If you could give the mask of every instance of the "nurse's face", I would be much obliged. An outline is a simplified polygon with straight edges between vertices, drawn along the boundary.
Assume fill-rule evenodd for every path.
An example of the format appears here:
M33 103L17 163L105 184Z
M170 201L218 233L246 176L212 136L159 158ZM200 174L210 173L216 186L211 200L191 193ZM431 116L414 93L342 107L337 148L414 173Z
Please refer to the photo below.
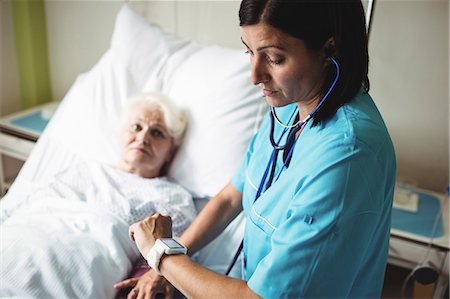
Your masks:
M254 25L242 26L242 41L247 48L250 58L252 68L251 79L253 84L260 84L264 95L265 95L269 104L276 107L283 106L293 103L298 103L300 107L312 106L313 109L317 104L322 94L321 88L326 78L326 66L330 63L326 59L323 51L313 51L307 48L305 43L301 40L293 37L269 25L261 23Z
M162 167L172 159L175 147L173 138L168 132L162 113L158 110L140 106L136 106L126 121L122 129L121 140L122 153L120 165L121 169L147 178L151 178L160 176Z

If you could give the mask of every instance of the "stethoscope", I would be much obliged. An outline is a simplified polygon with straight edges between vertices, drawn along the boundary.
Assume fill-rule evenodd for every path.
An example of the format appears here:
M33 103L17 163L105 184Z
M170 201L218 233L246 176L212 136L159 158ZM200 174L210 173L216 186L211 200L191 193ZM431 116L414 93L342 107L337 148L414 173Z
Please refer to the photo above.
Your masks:
M274 106L270 106L271 113L270 114L270 118L271 124L269 137L273 150L261 180L253 202L253 205L258 199L264 190L268 189L271 185L273 181L276 167L276 161L279 151L290 148L283 165L275 181L277 181L279 177L288 164L296 143L296 134L300 131L302 127L308 123L308 122L320 108L324 103L334 88L340 76L340 67L334 58L329 57L335 66L336 70L336 74L334 79L327 92L316 107L313 110L305 119L297 121L295 124L289 126L282 123L276 114ZM225 274L228 275L234 266L243 248L243 244L244 240L242 240ZM275 121L284 128L276 143L274 137ZM285 134L291 128L284 145L280 145L281 140ZM295 109L288 120L288 124L296 113L298 109ZM271 170L269 180L266 179L269 174L269 170Z

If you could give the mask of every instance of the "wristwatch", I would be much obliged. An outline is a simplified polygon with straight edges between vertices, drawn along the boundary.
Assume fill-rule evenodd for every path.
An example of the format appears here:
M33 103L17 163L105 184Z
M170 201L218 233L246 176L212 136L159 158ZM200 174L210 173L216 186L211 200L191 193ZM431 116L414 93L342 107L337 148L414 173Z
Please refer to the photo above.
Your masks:
M146 256L147 263L158 275L162 275L159 270L159 265L161 258L164 254L170 255L183 254L187 254L187 248L182 245L172 238L160 238L162 239L157 239L154 245L149 251Z

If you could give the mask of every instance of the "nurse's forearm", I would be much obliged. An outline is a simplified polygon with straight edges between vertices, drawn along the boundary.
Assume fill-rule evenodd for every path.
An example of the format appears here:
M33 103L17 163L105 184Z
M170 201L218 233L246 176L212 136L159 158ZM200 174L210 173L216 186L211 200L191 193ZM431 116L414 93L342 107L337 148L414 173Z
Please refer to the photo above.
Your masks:
M219 235L228 225L242 210L242 194L238 191L229 183L219 194L212 198L193 222L180 238L179 241L188 248L188 254L192 255Z
M173 286L179 290L188 298L192 298L199 299L204 298L208 299L213 298L261 298L248 287L245 281L228 277L223 275L218 274L193 262L187 255L169 255L162 258L159 269L164 276Z

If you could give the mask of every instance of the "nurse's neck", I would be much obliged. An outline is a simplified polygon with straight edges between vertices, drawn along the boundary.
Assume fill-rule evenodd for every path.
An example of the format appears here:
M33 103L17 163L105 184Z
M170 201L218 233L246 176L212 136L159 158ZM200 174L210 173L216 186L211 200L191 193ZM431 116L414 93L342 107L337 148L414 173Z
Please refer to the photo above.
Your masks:
M301 101L297 102L297 105L299 113L299 119L302 121L316 108L320 101L321 97L319 96L317 96L310 100L305 101Z

